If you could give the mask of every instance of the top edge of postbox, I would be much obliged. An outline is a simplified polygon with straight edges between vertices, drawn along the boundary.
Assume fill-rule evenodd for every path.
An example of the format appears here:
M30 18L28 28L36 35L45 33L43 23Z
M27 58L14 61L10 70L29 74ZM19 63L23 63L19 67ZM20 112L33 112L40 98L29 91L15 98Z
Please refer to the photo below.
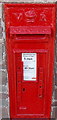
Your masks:
M23 7L26 6L36 7L34 6L39 7L55 7L57 5L54 3L15 3L17 4L13 3L14 4L11 3L7 4L9 3L5 3L4 6L7 7L12 7L23 6Z

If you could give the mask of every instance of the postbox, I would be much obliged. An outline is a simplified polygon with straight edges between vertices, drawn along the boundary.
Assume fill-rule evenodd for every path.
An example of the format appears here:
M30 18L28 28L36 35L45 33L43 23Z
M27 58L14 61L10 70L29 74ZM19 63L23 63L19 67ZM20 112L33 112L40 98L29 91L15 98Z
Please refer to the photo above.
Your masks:
M6 47L7 57L8 69L9 87L10 105L10 117L13 118L50 118L51 109L52 97L53 76L54 70L54 52L55 34L55 4L5 4L4 7L5 18L6 32Z

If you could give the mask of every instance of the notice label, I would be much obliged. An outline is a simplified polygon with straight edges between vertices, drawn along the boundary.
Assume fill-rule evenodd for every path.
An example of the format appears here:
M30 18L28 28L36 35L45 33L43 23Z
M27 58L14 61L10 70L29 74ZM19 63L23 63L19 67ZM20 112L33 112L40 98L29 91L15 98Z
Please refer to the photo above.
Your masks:
M36 73L37 69L36 71L37 61L36 63L37 59L37 54L35 53L22 53L22 57L23 65L23 77L25 81L36 81Z

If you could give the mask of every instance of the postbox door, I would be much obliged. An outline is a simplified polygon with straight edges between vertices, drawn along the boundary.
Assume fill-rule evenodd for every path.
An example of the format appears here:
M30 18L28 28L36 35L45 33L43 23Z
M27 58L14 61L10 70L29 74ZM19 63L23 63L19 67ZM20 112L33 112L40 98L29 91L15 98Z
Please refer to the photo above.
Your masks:
M46 88L45 84L46 80L47 64L47 53L43 52L44 53L19 53L16 55L17 67L16 65L17 69L17 112L20 114L44 114L45 110L45 96Z

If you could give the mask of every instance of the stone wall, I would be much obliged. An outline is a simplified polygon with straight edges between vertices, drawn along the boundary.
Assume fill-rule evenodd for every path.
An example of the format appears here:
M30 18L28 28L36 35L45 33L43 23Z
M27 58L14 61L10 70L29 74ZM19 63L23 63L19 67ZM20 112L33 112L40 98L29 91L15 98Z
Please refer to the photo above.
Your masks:
M3 8L3 4L6 2L14 2L12 3L17 2L36 2L41 3L39 2L44 3L52 2L50 3L57 1L55 0L0 0L0 120L3 116L3 118L9 118L10 114L9 116L10 112L9 114L9 96L8 92L9 94L8 90L9 92L8 87L8 76L7 71L6 60L6 56L5 43L5 39L6 41L5 36L5 27L4 23ZM53 95L52 102L51 117L53 118L57 118L57 42L55 42L56 49L55 50L55 68L54 83ZM56 36L57 38L57 35Z

